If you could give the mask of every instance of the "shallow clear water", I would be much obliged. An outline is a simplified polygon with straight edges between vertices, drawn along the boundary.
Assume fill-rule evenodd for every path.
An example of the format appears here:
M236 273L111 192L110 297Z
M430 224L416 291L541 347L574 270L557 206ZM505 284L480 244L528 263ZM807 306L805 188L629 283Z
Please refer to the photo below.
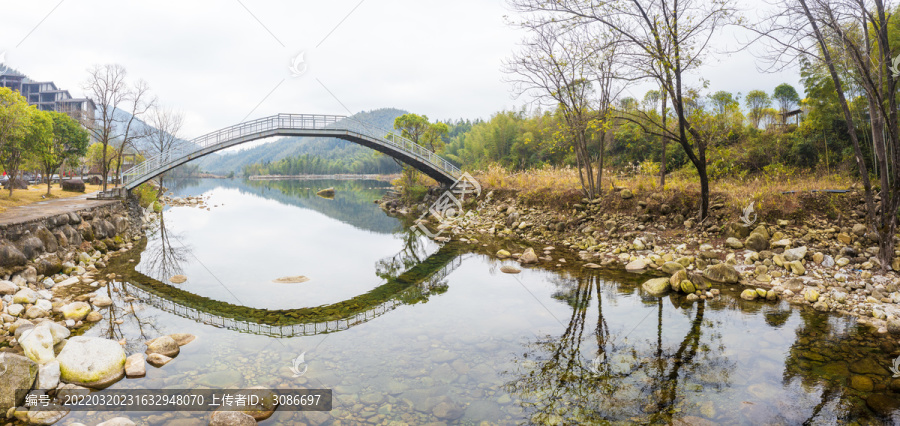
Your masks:
M522 249L513 242L441 246L410 236L402 222L384 215L373 201L381 195L386 184L372 181L310 181L244 182L236 180L202 180L178 184L175 195L205 195L211 210L176 206L163 212L163 227L152 232L145 246L117 260L126 278L107 287L117 303L86 334L127 340L127 353L143 352L145 341L167 333L188 332L199 336L170 363L159 369L149 366L146 378L121 380L111 388L265 387L270 388L334 388L334 410L328 414L279 412L261 424L389 424L443 422L454 424L605 424L815 424L887 424L900 421L900 403L888 367L900 351L895 343L878 339L849 319L776 303L742 301L727 287L719 299L689 303L680 296L652 297L642 294L636 277L529 268L514 276L498 271L503 262L484 255L500 248ZM123 414L146 424L205 424L206 413L77 413L63 420L91 423ZM307 373L296 379L290 367L299 354L304 354ZM275 284L273 278L306 275L311 281L298 284ZM334 201L317 197L314 191L332 185L338 190ZM182 285L167 282L176 272L189 277Z

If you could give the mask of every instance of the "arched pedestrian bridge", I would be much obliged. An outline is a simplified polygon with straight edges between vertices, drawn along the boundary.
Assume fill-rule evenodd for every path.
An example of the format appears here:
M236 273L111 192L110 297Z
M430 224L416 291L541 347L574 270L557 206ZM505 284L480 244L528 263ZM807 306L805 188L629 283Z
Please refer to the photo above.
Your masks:
M442 184L449 185L456 181L461 175L460 169L441 157L421 146L396 134L344 116L293 114L280 114L245 122L210 133L188 142L181 143L164 152L154 155L124 173L125 188L129 191L141 184L184 163L230 147L265 138L279 136L331 137L349 141L376 150L414 167Z

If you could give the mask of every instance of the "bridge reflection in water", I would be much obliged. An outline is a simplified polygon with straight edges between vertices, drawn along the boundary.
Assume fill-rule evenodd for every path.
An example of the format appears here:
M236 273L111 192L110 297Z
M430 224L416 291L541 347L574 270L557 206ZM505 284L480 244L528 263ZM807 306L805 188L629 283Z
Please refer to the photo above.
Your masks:
M447 285L442 282L463 262L462 248L448 243L426 259L397 276L387 279L386 283L365 294L334 304L318 307L287 310L268 310L241 306L206 298L166 284L133 270L123 272L125 294L164 311L208 325L242 332L281 338L316 335L341 331L369 321L395 309L399 306L427 301L430 295L443 292Z

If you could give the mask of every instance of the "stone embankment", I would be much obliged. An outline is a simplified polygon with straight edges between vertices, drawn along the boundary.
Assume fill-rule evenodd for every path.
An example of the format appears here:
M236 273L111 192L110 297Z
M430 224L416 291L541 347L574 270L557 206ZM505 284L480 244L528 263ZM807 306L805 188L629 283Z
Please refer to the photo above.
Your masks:
M627 189L607 195L616 201L584 199L569 208L556 206L538 207L522 205L514 194L498 197L491 192L478 201L466 205L469 214L457 221L443 222L429 214L422 218L429 229L442 231L439 241L453 239L470 242L484 236L508 238L518 248L523 244L533 246L517 253L501 249L496 256L500 258L510 257L524 264L535 264L550 268L559 267L622 270L658 277L644 282L643 290L656 295L677 291L689 300L718 297L719 287L746 288L741 294L743 299L783 300L825 311L858 317L860 322L871 325L875 333L900 335L900 277L895 271L900 268L898 259L883 272L878 257L878 238L863 226L864 208L860 194L846 194L847 210L835 220L823 214L805 212L806 217L742 222L737 214L729 218L721 204L713 200L711 218L701 224L685 218L682 212L655 199L653 193L641 200ZM441 193L431 190L422 204L405 205L400 199L384 199L380 205L388 212L407 215L416 220ZM576 265L564 264L565 259L553 257L566 252L577 260ZM900 253L900 245L895 245L895 253Z
M99 338L71 337L72 331L103 319L102 311L112 304L112 299L97 290L106 285L105 277L100 276L108 261L116 252L131 249L134 240L141 238L141 220L121 202L89 202L64 213L51 204L45 209L52 214L43 218L33 215L9 216L0 225L0 347L3 352L1 366L5 373L0 385L0 413L34 424L51 424L65 414L57 411L32 411L16 409L24 395L15 393L17 389L63 392L83 386L102 387L122 378L125 359L124 349L118 342Z

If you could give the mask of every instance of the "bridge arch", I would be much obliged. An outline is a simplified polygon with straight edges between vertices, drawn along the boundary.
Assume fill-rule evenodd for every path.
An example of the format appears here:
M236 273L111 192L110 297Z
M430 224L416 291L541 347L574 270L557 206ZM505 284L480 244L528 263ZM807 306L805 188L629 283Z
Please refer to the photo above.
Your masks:
M134 269L134 264L126 264L124 255L113 259L112 263L118 271L127 294L164 311L212 326L249 333L282 338L314 335L341 331L377 318L403 305L416 303L422 295L423 290L430 288L443 280L461 265L465 249L460 245L446 244L423 261L396 276L388 278L385 283L368 292L334 304L307 308L271 310L236 305L197 295L183 289L155 280Z
M260 139L277 136L331 137L349 141L381 152L413 167L445 185L450 185L462 175L460 169L441 157L421 146L396 134L344 116L295 114L280 114L237 124L205 135L186 143L181 143L166 151L152 156L124 173L125 188L130 191L139 185L163 173L188 162L227 148Z

